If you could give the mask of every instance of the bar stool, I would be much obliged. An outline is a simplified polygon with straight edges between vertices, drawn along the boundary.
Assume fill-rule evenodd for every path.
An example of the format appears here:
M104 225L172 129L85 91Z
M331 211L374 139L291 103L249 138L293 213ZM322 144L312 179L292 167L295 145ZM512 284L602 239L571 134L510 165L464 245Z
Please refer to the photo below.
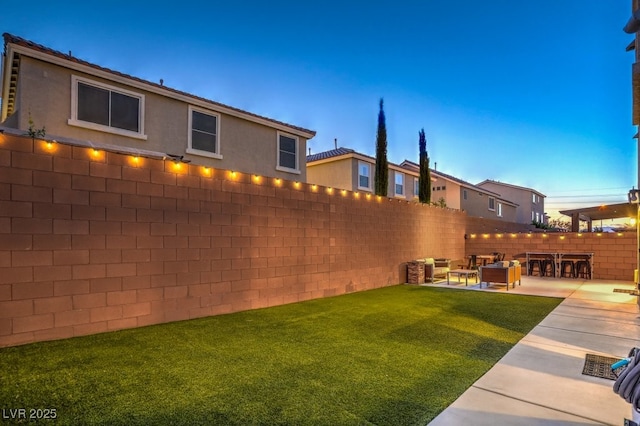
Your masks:
M582 278L591 279L591 269L589 260L581 260L576 262L576 277Z
M561 277L567 277L574 278L576 275L575 263L571 260L562 260L561 263L561 271L560 273Z
M541 276L546 276L555 277L555 270L556 266L554 260L552 259L546 259L542 261L542 271Z
M534 269L538 271L537 272L539 276L543 276L543 260L541 259L529 259L528 270L528 275L533 277L534 273Z

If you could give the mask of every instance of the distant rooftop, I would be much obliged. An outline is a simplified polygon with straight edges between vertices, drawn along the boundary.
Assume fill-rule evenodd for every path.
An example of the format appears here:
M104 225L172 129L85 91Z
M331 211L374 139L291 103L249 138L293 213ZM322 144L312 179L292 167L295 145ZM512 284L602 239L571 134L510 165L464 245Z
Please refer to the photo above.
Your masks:
M338 148L327 151L322 152L315 154L308 155L306 158L307 163L326 159L343 155L353 153L357 153L352 149L344 148L339 146Z

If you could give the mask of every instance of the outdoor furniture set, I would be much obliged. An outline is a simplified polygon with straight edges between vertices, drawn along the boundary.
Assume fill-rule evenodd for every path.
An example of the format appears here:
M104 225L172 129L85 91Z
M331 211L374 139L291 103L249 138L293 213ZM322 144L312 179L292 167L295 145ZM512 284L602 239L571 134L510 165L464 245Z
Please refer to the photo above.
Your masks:
M526 252L527 275L532 276L537 275L541 277L549 276L559 278L563 277L592 279L593 275L593 253L547 252Z
M475 278L475 283L479 282L481 288L484 281L488 285L493 283L506 284L508 290L510 284L515 288L515 283L521 284L521 269L519 261L515 260L511 261L498 261L487 265L466 269L462 268L456 269L451 269L451 261L448 259L425 258L412 261L407 264L407 273L408 283L415 284L422 284L426 282L434 283L436 278L446 279L449 285L451 281L451 276L457 277L459 284L464 276L466 287L470 278Z

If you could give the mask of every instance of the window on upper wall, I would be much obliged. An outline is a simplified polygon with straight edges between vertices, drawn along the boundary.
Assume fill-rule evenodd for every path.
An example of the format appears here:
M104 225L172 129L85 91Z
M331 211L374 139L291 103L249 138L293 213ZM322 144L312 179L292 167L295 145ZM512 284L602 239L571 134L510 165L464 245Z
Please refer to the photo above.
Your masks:
M532 201L534 204L537 203L538 199L537 201L537 197L535 193L533 193L532 196Z
M276 169L282 171L300 174L298 159L298 138L294 136L278 132L278 156Z
M189 128L187 153L222 159L223 158L220 152L219 132L220 122L220 115L213 112L189 106L189 115L188 124Z
M72 75L71 102L71 117L67 124L100 131L113 133L141 139L147 138L144 132L144 95L101 83L96 82Z
M497 204L497 215L498 217L502 217L502 204L503 203L499 202Z
M419 178L415 178L414 176L414 197L419 197Z
M495 198L493 197L488 197L488 209L492 211L495 211Z
M394 184L395 191L394 191L396 196L403 196L404 194L404 175L403 173L395 172L395 186Z
M466 200L467 200L467 190L465 189L463 189L463 199Z
M362 190L371 190L371 165L365 162L359 161L358 164L358 188Z

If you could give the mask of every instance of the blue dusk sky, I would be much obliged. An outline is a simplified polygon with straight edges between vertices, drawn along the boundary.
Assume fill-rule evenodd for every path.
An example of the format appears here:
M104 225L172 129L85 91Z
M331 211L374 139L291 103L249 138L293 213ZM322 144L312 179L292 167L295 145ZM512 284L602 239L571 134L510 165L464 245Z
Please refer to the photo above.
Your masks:
M630 0L556 0L522 1L507 0L339 1L252 1L172 2L117 0L106 2L32 0L23 5L7 4L0 17L0 31L10 33L109 68L187 92L318 132L308 145L313 153L333 149L335 137L340 145L374 156L379 98L384 98L388 139L388 161L418 160L418 131L424 127L432 167L474 184L489 178L535 189L546 195L546 210L554 218L556 210L626 201L627 191L637 184L637 143L631 119L631 67L635 54L624 50L633 38L621 30L631 15Z

